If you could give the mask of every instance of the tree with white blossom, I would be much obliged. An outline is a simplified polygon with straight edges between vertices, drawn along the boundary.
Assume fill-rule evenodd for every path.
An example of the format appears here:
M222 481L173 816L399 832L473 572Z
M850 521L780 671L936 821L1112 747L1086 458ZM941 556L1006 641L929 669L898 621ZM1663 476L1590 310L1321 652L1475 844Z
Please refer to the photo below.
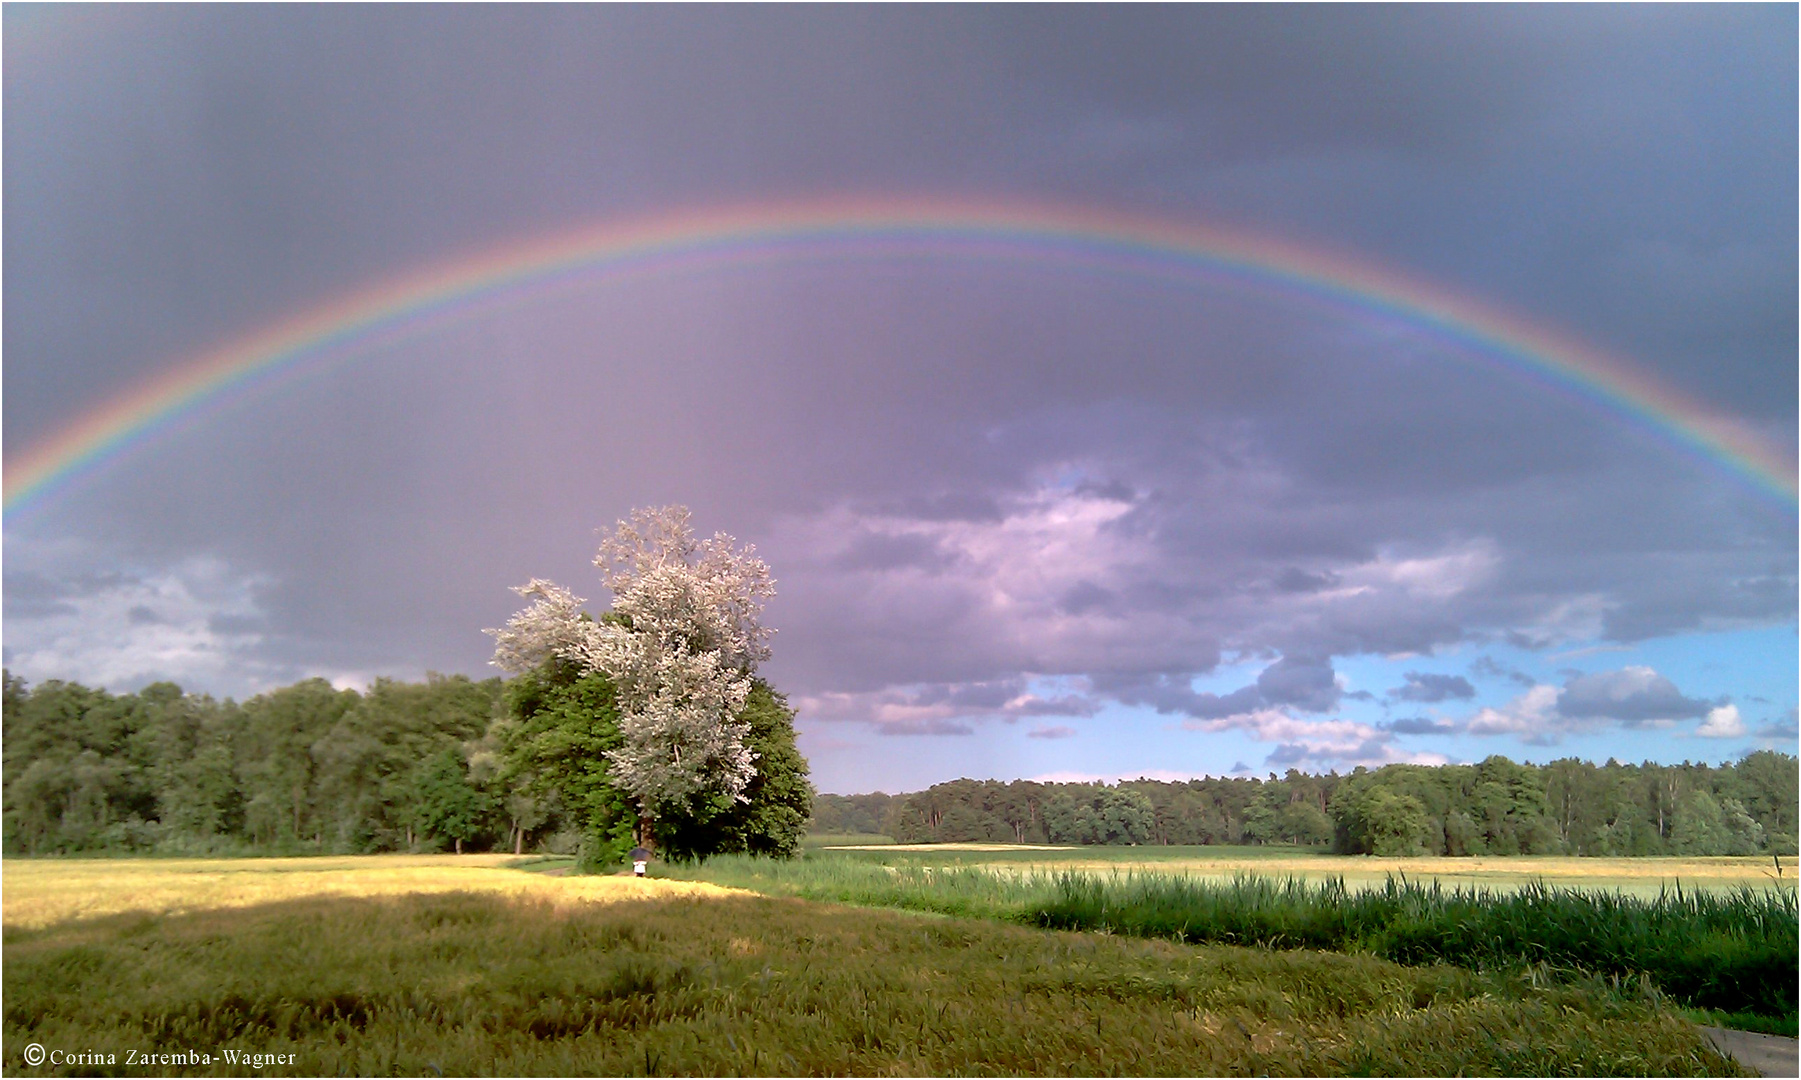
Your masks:
M685 506L635 510L601 545L594 561L614 598L611 611L598 622L582 617L581 597L540 578L514 590L534 601L500 629L486 631L497 638L493 663L513 673L526 671L554 656L606 675L616 690L623 746L606 754L614 781L638 804L640 843L649 843L651 824L665 812L703 818L745 801L744 790L756 774L755 755L745 742L749 726L738 719L752 688L756 662L767 659L770 630L759 623L763 602L775 593L769 569L748 544L741 549L723 532L703 541L694 537Z
M496 651L490 663L512 674L531 670L552 656L573 659L587 635L581 609L584 599L573 595L570 590L543 579L533 578L526 585L514 587L512 591L532 600L532 604L512 617L505 628L483 630L496 638Z

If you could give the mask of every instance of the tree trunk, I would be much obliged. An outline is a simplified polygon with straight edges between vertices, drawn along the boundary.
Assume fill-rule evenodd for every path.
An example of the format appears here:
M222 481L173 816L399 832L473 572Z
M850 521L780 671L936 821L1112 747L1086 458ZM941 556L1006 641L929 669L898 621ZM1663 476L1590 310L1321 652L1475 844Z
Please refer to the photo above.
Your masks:
M654 817L641 809L637 829L637 844L645 849L654 851L653 837Z
M460 837L455 839L455 854L460 856L463 852L462 847L462 840Z
M515 826L515 850L514 854L517 856L522 854L524 830L522 826Z

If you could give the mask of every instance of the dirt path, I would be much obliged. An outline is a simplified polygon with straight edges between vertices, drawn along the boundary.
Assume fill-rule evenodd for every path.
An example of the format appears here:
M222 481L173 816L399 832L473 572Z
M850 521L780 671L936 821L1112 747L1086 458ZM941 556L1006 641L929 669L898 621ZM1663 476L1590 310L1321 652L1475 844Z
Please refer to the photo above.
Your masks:
M1798 1039L1712 1027L1703 1027L1702 1031L1719 1051L1732 1057L1741 1064L1765 1077L1795 1077L1801 1074L1801 1062L1798 1058Z

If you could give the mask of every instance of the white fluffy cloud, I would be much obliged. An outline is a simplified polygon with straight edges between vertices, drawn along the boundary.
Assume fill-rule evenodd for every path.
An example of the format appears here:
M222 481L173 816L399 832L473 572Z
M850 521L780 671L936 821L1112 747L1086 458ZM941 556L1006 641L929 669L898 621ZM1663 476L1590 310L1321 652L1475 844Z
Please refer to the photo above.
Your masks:
M1515 734L1524 742L1543 745L1558 741L1564 722L1555 712L1560 691L1557 687L1541 684L1532 687L1501 708L1484 707L1470 721L1467 728L1469 733L1479 735Z
M1684 696L1672 681L1647 666L1628 666L1617 670L1571 675L1562 687L1540 684L1531 687L1500 708L1485 707L1469 720L1466 730L1475 735L1515 735L1530 745L1556 745L1565 735L1599 731L1617 725L1627 728L1670 727L1677 721L1706 714L1707 720L1697 734L1713 737L1733 737L1745 733L1735 705L1728 704L1711 708L1704 702Z
M1628 666L1617 670L1574 676L1567 682L1558 702L1558 711L1566 717L1608 719L1631 723L1667 721L1701 716L1708 711L1708 703L1684 696L1670 680L1647 666Z
M1318 768L1363 765L1376 766L1394 763L1444 764L1448 759L1439 753L1405 751L1393 745L1394 734L1363 723L1343 719L1313 720L1296 717L1285 709L1267 708L1217 719L1184 721L1184 729L1211 732L1240 730L1259 740L1278 744L1266 759L1268 765Z
M231 687L241 692L279 683L289 672L274 672L254 655L263 638L259 594L269 583L265 577L241 574L216 557L195 557L166 568L143 573L117 572L98 578L58 579L50 574L31 574L38 602L15 606L6 619L6 666L31 682L60 679L103 686L116 691L133 691L152 681L167 680L202 689Z
M1698 736L1712 738L1736 738L1744 736L1747 730L1735 705L1727 704L1712 709L1708 713L1704 722L1694 733Z

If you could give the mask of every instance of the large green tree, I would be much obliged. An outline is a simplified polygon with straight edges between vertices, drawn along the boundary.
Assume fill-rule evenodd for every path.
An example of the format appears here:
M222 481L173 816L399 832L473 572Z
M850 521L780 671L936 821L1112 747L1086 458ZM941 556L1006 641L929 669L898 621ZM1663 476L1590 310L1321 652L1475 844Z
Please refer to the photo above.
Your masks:
M632 844L637 808L613 779L607 753L622 744L616 695L610 681L600 672L586 670L577 662L552 655L510 681L505 703L510 722L503 737L510 787L531 797L538 805L557 803L582 835L581 859L585 867L596 869L621 862Z
M455 748L446 748L423 764L414 776L412 817L425 836L451 840L457 854L462 854L464 844L478 834L495 808L495 801L471 782L464 756Z
M496 639L494 664L521 676L554 659L575 664L584 675L603 675L610 689L617 743L603 752L608 783L629 796L637 812L635 842L649 845L664 835L713 849L739 832L767 838L785 831L791 783L778 771L767 780L760 810L751 810L750 786L759 778L749 712L757 662L767 658L770 630L760 624L761 605L774 592L767 565L725 533L702 541L693 534L685 506L635 510L600 547L594 560L614 598L611 610L598 621L581 612L582 599L554 583L536 579L516 590L533 602L492 633ZM799 757L790 744L772 742L766 748L772 770L787 756ZM715 818L725 818L704 842L697 827ZM802 823L810 793L799 801Z
M1149 799L1139 792L1123 788L1112 788L1100 785L1072 786L1052 794L1046 801L1044 815L1047 834L1053 843L1101 844L1139 844L1150 841L1155 825L1155 810Z
M292 844L310 841L317 847L323 846L324 818L315 783L319 763L311 750L358 703L359 695L353 690L336 690L327 680L314 678L253 698L244 704L245 726L238 774L245 793L246 826L254 841Z
M793 722L795 713L784 697L759 678L754 680L745 705L736 718L747 726L746 745L753 751L755 774L744 790L745 799L722 812L704 817L675 813L667 814L658 821L656 836L662 849L673 858L693 858L715 853L744 853L786 858L797 853L804 834L814 793L808 777L808 764L798 750Z
M308 750L317 765L315 777L321 821L334 849L351 851L410 850L417 837L414 788L420 763L480 739L494 724L500 708L502 681L497 678L476 682L465 676L430 673L422 684L380 678Z

